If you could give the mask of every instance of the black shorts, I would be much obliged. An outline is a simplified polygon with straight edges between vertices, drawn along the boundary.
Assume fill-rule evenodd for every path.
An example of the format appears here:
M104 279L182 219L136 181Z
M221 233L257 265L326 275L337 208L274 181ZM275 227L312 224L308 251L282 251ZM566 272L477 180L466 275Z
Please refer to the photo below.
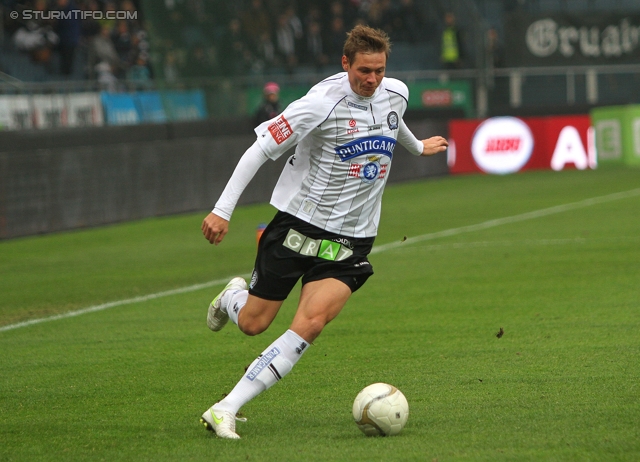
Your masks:
M375 238L360 238L346 237L326 231L284 212L279 211L263 232L259 242L256 261L249 288L249 293L260 298L277 301L286 299L301 276L303 285L309 282L330 278L334 278L343 282L354 292L361 287L373 273L373 269L367 257L371 250Z

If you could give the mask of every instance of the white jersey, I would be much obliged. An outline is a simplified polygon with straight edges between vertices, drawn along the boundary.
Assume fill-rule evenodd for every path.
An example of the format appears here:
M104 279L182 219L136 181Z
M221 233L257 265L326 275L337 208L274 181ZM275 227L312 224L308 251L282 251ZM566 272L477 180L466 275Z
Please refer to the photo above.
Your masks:
M405 84L395 79L384 78L372 97L363 97L352 92L346 72L337 74L314 86L307 95L291 104L277 117L260 125L255 129L260 147L267 157L275 159L297 143L295 154L288 159L271 198L271 204L277 208L325 230L350 237L372 237L377 234L383 190L389 175L394 151L400 132L401 142L415 155L422 153L422 144L408 130L402 120L408 102L408 90Z

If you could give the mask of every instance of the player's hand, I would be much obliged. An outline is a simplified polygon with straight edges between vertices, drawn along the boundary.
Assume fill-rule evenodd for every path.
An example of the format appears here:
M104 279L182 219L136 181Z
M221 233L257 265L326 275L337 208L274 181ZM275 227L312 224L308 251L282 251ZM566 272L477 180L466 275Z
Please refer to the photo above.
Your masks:
M208 214L203 221L201 229L205 238L212 244L217 245L221 242L228 231L228 226L229 222L226 220L213 213Z
M448 144L446 139L440 136L435 136L430 138L422 140L423 145L423 149L422 156L427 156L446 151Z

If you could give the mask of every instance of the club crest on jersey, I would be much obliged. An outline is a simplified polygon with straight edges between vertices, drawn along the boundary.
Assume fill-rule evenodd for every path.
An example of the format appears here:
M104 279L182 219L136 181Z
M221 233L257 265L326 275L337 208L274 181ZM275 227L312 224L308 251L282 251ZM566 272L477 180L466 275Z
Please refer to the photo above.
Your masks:
M368 184L372 183L376 180L385 178L388 166L387 164L381 164L379 161L383 156L369 156L366 163L362 164L356 163L351 163L348 173L348 177L356 178L360 178L363 182Z
M370 154L378 154L385 155L391 158L396 144L396 139L384 136L372 136L357 139L336 147L334 149L336 153L343 162L359 156Z
M369 162L363 165L361 171L361 178L363 182L367 183L371 183L375 181L378 177L381 170L381 166L379 162L375 161L376 162Z
M398 128L398 124L399 120L397 113L395 111L391 111L388 115L387 120L388 125L390 130L395 130Z
M280 115L275 121L268 126L268 130L278 145L279 145L285 141L293 134L293 130L284 116L285 115Z

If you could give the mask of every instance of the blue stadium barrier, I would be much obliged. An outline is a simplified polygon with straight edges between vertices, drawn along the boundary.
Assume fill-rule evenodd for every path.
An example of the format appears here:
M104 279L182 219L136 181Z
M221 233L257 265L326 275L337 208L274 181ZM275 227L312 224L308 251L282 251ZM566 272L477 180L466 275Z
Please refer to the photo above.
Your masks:
M162 92L162 98L167 116L172 121L185 121L206 119L208 116L205 101L205 96L203 90L193 90L189 91L166 91Z
M105 120L108 125L130 125L137 124L142 121L132 94L122 93L113 93L101 92L101 99L105 116Z
M138 110L141 122L162 123L168 120L160 93L155 91L151 91L147 92L139 92L134 94L134 101Z

